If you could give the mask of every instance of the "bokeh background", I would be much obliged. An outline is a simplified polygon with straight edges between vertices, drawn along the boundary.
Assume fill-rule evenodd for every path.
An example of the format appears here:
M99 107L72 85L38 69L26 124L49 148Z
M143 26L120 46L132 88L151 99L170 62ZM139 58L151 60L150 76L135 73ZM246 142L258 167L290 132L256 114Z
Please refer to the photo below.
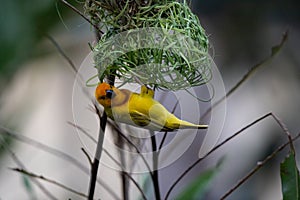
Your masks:
M17 134L23 135L60 150L73 156L88 166L87 159L80 150L81 144L75 129L66 122L73 121L72 104L73 85L75 76L67 62L57 51L46 35L51 35L78 67L90 51L89 44L94 42L95 36L90 25L74 12L58 1L48 0L39 1L3 0L0 7L0 125L11 129ZM227 115L221 140L225 138L259 117L271 111L277 115L287 126L292 134L299 133L300 105L300 47L300 4L295 0L280 1L276 0L263 1L251 0L240 1L234 0L223 1L219 0L199 1L193 0L192 9L198 16L209 37L212 55L221 73L227 92L254 65L269 55L273 46L279 43L284 32L289 31L288 40L279 54L267 65L262 68L227 100ZM88 189L88 176L67 162L28 144L23 143L6 136L2 133L0 151L0 200L21 199L48 199L41 191L25 177L9 169L17 166L6 149L11 149L28 170L51 178L86 193ZM260 160L286 140L278 125L271 119L266 119L250 129L212 155L207 162L193 170L174 191L175 196L199 171L213 165L225 154L226 158L221 170L209 189L205 199L217 199ZM287 152L283 152L231 196L227 199L259 199L263 200L281 199L281 189L279 171L279 164ZM201 138L187 151L187 156L168 168L161 170L161 183L163 195L179 172L196 159ZM50 184L42 182L58 199L80 199L79 197ZM106 179L107 184L118 190L119 186L114 179ZM69 0L74 5L82 11L82 2ZM96 194L107 195L106 199L114 199L100 189Z

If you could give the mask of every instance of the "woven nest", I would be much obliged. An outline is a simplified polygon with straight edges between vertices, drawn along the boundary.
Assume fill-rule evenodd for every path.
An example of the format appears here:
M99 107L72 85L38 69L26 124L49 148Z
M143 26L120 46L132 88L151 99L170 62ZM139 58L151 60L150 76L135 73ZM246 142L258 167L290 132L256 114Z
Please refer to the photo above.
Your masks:
M108 76L113 75L119 78L125 82L140 82L156 88L172 90L186 89L194 86L198 86L207 83L211 78L211 62L208 52L208 40L204 30L201 26L198 18L193 14L185 1L181 2L166 0L161 1L151 0L146 1L132 0L114 0L98 1L95 0L91 1L87 1L85 7L93 22L100 25L101 29L106 29L105 33L93 49L94 55L94 60L98 73L98 77L101 82Z

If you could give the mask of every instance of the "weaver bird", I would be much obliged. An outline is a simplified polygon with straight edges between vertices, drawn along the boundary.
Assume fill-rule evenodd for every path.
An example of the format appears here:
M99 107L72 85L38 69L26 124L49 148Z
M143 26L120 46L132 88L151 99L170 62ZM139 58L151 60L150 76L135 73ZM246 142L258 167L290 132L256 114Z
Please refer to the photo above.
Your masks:
M98 85L95 91L95 96L98 102L103 106L106 113L108 117L117 122L125 123L131 125L144 128L155 131L173 131L177 129L205 129L209 127L206 125L198 125L182 120L178 119L175 115L171 114L164 106L157 101L153 99L154 95L154 91L144 86L141 87L141 92L140 94L132 92L126 89L119 89L113 86L103 82Z

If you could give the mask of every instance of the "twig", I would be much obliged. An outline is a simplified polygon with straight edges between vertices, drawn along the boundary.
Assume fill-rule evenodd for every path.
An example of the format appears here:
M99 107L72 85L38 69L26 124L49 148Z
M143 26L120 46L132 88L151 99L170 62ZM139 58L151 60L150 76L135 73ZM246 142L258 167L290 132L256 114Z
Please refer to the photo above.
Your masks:
M125 172L125 170L121 164L121 163L118 162L107 150L103 148L103 150L108 156L109 157L116 163L121 167L126 176L128 176L130 180L131 180L141 193L144 199L147 199L145 194L144 194L142 189L141 188L138 184L129 173ZM126 138L126 141L130 141L131 142L127 142L131 145L136 149L138 149L123 133L117 131L122 131L116 128L118 127L115 127L117 132L123 137L121 138ZM90 135L88 132L81 127L72 123L68 123L73 126L74 126L84 133ZM96 143L98 142L92 138L89 139L91 139ZM139 153L139 155L143 155L140 153ZM141 152L138 150L136 151Z
M56 48L58 51L68 63L71 67L71 68L76 75L78 72L78 71L75 65L72 61L66 54L55 40L53 37L47 34L45 35Z
M200 158L196 161L181 174L175 181L171 186L169 190L167 192L165 199L169 199L168 198L171 192L174 188L185 175L190 171L199 163L211 154L222 146L226 143L230 141L237 136L250 127L254 125L260 121L272 115L272 113L269 113L257 119L251 123L241 129L223 141L217 145L212 149L204 156Z
M96 103L94 103L98 115L100 120L100 127L99 131L98 140L95 156L93 162L89 162L91 163L91 175L88 199L92 200L94 195L95 187L97 179L97 175L98 171L99 161L101 157L102 149L104 138L105 129L107 118L105 111L101 117L100 112L96 105ZM87 90L84 87L84 82L82 77L77 72L77 70L75 66L71 60L66 55L55 41L53 38L49 37L49 38L58 50L61 55L66 59L71 66L74 72L79 76L82 89L85 94L92 99L89 94ZM97 31L96 33L100 33L103 34L103 32L99 29L97 25L94 24L87 18L78 10L73 6L66 1L65 0L61 0L61 1L89 22ZM114 77L113 80L111 81L114 81ZM99 34L96 35L99 36Z
M133 178L131 175L126 172L125 171L126 175L127 176L128 176L130 180L131 180L141 193L144 199L147 199L145 194L143 192L141 188L138 184ZM117 164L123 169L124 172L125 170L121 164L104 148L103 147L103 151ZM90 135L85 129L81 127L70 122L69 124L75 127L79 130L85 134ZM90 158L85 150L86 149L81 148L84 153L86 154L89 159L90 164L92 165L92 162ZM91 137L90 138L93 142L97 143L97 141Z
M258 162L256 166L250 172L237 182L238 183L234 186L223 195L220 199L222 200L226 198L231 194L238 188L254 174L269 161L272 159L281 151L287 146L300 137L300 132L299 134L284 144L279 147L268 156L262 161Z
M0 124L0 134L6 135L15 139L19 141L27 144L34 147L38 148L38 149L46 152L62 159L70 163L75 166L82 171L87 174L89 174L89 169L83 165L78 160L67 154L61 151L54 148L41 143L37 141L27 137L21 134L14 133L14 132L6 128ZM106 183L99 179L97 179L97 182L101 184L106 190L108 193L114 197L114 199L119 199L118 197L113 190L111 190L109 186ZM23 167L21 166L21 168L25 168Z
M276 122L280 127L286 135L288 138L288 142L283 145L279 147L263 161L259 162L260 163L255 167L245 176L233 187L221 197L221 199L225 199L227 197L254 174L267 162L273 158L276 154L282 150L289 144L292 152L295 153L295 148L293 142L295 140L300 136L300 132L296 137L292 138L292 137L286 126L275 114L271 113L271 115Z
M92 161L89 155L84 148L81 148L82 152L84 153L87 158L91 167L92 164Z
M290 142L290 147L292 152L295 153L295 148L292 141L292 137L286 126L276 115L272 113L272 116L279 125L288 138L288 139Z
M12 170L20 173L30 177L33 178L41 179L41 180L51 183L68 191L83 197L87 197L87 195L83 193L77 191L71 188L66 186L63 184L58 182L45 177L42 175L38 175L21 168L9 168Z
M167 199L170 194L170 193L182 178L191 170L200 162L207 157L216 150L234 138L247 129L252 126L264 119L271 116L279 125L280 127L288 137L289 141L290 146L291 144L291 149L295 152L294 147L292 143L293 139L292 140L291 135L288 131L285 125L279 119L276 115L271 112L257 119L253 122L249 124L240 130L229 137L219 144L217 145L203 157L194 162L188 169L184 171L181 175L173 184L168 191L166 196L165 199Z
M221 103L227 98L231 95L247 80L260 68L264 66L272 60L280 51L283 46L287 40L288 36L288 32L286 31L283 35L280 43L272 48L272 50L271 55L270 55L266 58L255 65L246 73L240 81L227 92L225 96L220 99L215 103L202 115L201 120L203 120L212 110L213 109Z
M127 173L122 165L105 149L103 151L117 164L122 168L122 173L124 173L134 184L140 192L144 200L146 200L147 199L145 194L142 189L138 184L134 178L128 173ZM126 192L128 192L127 190Z
M35 147L41 150L56 156L64 159L64 160L69 162L83 171L88 171L88 168L81 164L81 162L69 155L62 151L56 149L52 147L46 145L37 141L27 137L24 135L15 133L12 131L0 125L0 130L1 128L0 134L4 134L17 140L25 143Z
M67 123L75 128L79 130L91 140L96 144L97 143L96 139L91 136L85 129L73 123L68 121Z
M109 124L114 127L114 128L117 132L118 134L122 136L123 139L127 141L127 143L131 145L141 157L145 164L150 174L151 170L152 171L146 159L141 152L137 146L123 133L122 132L117 126L109 121L108 122Z
M108 121L109 124L114 127L114 129L123 139L124 140L131 146L133 147L138 154L142 159L144 163L147 168L150 175L151 179L153 183L155 182L154 178L151 172L152 172L152 171L147 161L143 155L138 147L125 135L115 123L111 123L111 121Z
M142 159L147 167L150 173L151 169L148 163L145 158L141 153L141 152L137 146L123 133L122 132L117 126L109 121L108 120L108 124L110 124L125 141L136 150L136 151L142 158ZM85 130L81 127L70 122L69 124L77 128L86 135L94 142L95 142L96 145L97 143L97 141Z
M99 161L101 157L102 149L104 137L105 129L107 118L105 111L101 117L99 110L96 108L98 116L99 116L100 120L100 126L98 140L97 147L95 155L94 160L95 161L91 162L89 156L87 156L92 167L91 168L91 175L89 193L89 199L93 199L96 182L99 163ZM77 74L81 82L81 86L87 96L89 97L88 93L83 86L84 86L84 82L82 77L78 73L78 71L75 66L71 59L68 57L53 38L47 35L47 36L54 45L58 50L61 55L66 59L72 68L75 73L76 74ZM99 28L98 26L94 24L77 9L66 1L64 0L60 0L86 20L97 30L96 33L97 40L99 40L101 35L103 33ZM108 76L108 81L110 84L114 84L114 76L110 76L109 78ZM91 137L89 138L93 140L95 140ZM90 136L90 135L87 134L87 136Z
M162 147L165 141L167 136L168 136L168 131L165 131L163 137L161 141L158 149L161 150ZM159 150L158 154L160 152Z
M79 77L78 78L77 81L78 79L81 88L83 92L88 98L92 99L92 98L89 93L89 92L85 87L85 82L82 75L79 73L75 65L72 61L66 54L60 46L55 40L54 38L49 35L46 35L46 36L51 42L55 47L64 59L66 59L66 60L70 66L75 76Z
M6 150L7 150L14 161L18 166L25 169L25 166L21 161L15 154L8 146L2 137L0 137L0 140L2 140L2 144ZM58 200L57 198L52 195L54 194L52 194L38 181L34 179L31 179L33 183L37 185L45 195L49 197L50 199L54 200Z
M78 14L83 18L95 28L99 33L104 34L104 32L100 30L98 26L96 24L92 23L93 22L89 19L82 13L76 8L68 2L65 0L59 0L66 5Z

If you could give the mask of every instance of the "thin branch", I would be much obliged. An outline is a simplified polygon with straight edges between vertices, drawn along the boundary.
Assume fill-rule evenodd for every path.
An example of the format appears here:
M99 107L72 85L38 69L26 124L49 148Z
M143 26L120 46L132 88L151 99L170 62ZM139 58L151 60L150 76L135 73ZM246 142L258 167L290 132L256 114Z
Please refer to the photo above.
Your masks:
M87 158L91 167L92 164L92 161L89 155L84 148L81 148L82 151Z
M286 126L276 115L272 113L272 116L279 125L288 138L288 139L290 142L290 147L292 152L295 153L295 149L294 145L292 141L292 137Z
M223 141L217 145L212 149L204 156L200 158L196 161L181 174L175 181L171 186L166 195L165 199L169 199L168 198L171 192L184 176L189 172L199 163L222 146L226 143L230 141L234 138L239 135L244 131L250 127L261 121L266 118L272 115L272 113L269 113L257 119L251 123L241 129Z
M62 49L58 43L57 43L53 37L47 34L46 35L45 34L46 38L48 38L51 43L55 46L58 51L62 56L65 60L66 58L66 60L71 67L71 68L76 75L78 72L78 71L75 65L72 61L66 54Z
M279 152L284 149L287 145L291 145L290 146L291 151L295 153L295 148L293 142L294 141L300 136L300 132L296 137L292 138L292 137L286 126L275 114L271 113L271 115L276 122L287 136L289 141L276 149L273 153L269 155L266 159L260 162L258 162L257 166L253 168L250 172L241 179L238 182L238 183L222 196L221 199L225 199L226 198L239 187L247 180L253 175L270 160Z
M286 31L283 35L280 43L272 48L271 54L266 58L257 64L252 67L243 77L240 81L227 92L225 96L220 99L215 103L202 115L201 120L203 120L212 110L213 109L221 103L227 98L233 94L241 85L245 82L260 68L264 66L270 62L273 58L274 57L279 53L283 46L286 42L288 38L288 32Z
M123 173L131 180L140 192L144 200L146 200L147 199L145 194L142 189L136 181L130 174L126 172L124 168L121 164L121 163L116 160L106 149L103 149L104 152L117 164L121 167L123 171L121 172Z
M125 170L121 164L121 163L118 162L104 147L103 150L115 163L119 165L129 178L131 180L141 193L144 199L147 199L145 194L143 192L141 188L138 184L133 178L131 175L126 172L125 171ZM81 127L70 122L69 124L75 127L79 130L85 134L90 135L88 132ZM92 162L90 158L84 149L82 147L82 151L86 154L89 159L90 164L92 165ZM93 142L97 143L98 142L91 137L90 140L91 138Z
M252 126L266 118L271 116L279 125L280 127L288 137L289 141L290 146L291 144L291 148L294 152L294 147L292 143L293 139L292 140L291 135L288 131L285 125L280 121L278 117L271 112L257 119L253 122L249 124L240 130L229 137L219 144L217 145L203 157L194 162L188 169L184 171L181 175L173 184L168 191L166 196L165 198L166 200L169 196L171 192L181 179L190 171L200 162L207 157L216 150L234 138L247 129Z
M262 161L258 162L256 166L251 170L250 170L248 174L247 174L241 179L229 190L220 198L221 200L225 199L237 189L246 181L253 175L262 167L269 161L272 159L281 151L292 142L296 140L300 137L300 132L299 134L284 144L279 147L268 156Z
M128 145L129 143L141 157L149 172L150 173L152 171L146 159L141 152L137 146L123 133L122 132L119 127L118 128L115 124L111 123L108 119L108 123L112 126L113 126L115 130L116 130L119 135L121 135L122 138L127 141Z
M105 111L101 117L100 112L97 108L96 108L100 121L100 125L98 139L94 160L91 165L91 173L89 191L88 199L92 200L94 196L94 194L97 178L98 169L102 151L104 138L105 130L107 119L107 117ZM87 21L95 28L98 41L100 38L100 33L105 34L99 29L100 28L85 16L77 9L72 5L65 0L61 0L61 1L74 11L77 13ZM57 43L56 44L54 40L51 40L55 45L64 58L66 58L69 63L72 67L75 72L77 72L77 71L72 61L66 56ZM82 88L86 95L89 97L89 96L88 92L84 89L83 79L79 75L80 79ZM110 82L114 82L114 77L108 77L110 78ZM94 102L95 107L97 107L95 103Z
M161 150L162 147L165 141L167 136L169 135L168 132L169 131L165 131L162 139L158 149ZM161 151L157 152L160 153L160 152Z
M69 162L83 171L88 171L88 168L81 164L81 162L69 155L62 151L56 149L52 147L46 145L37 141L27 137L24 135L15 133L12 131L0 125L0 129L2 130L0 133L6 135L24 143L28 144L37 148L41 150L56 156L63 159L64 160Z
M89 175L89 169L83 165L78 160L67 154L61 151L54 148L41 143L37 141L27 137L21 134L14 133L14 132L6 128L0 124L0 134L6 135L15 139L21 142L25 143L38 149L53 155L62 159L72 164L85 173ZM114 199L119 199L117 195L115 193L106 183L99 179L97 179L97 182L101 184L107 191L108 193L114 197ZM23 169L25 167L19 166Z
M137 146L123 133L122 132L119 127L118 127L114 124L109 121L108 120L108 124L110 124L121 137L130 145L131 145L142 158L150 173L151 169L149 165L145 158L141 153L141 152ZM93 142L95 142L96 145L97 143L97 141L85 130L81 127L70 122L67 122L71 125L75 127L90 138Z
M100 30L98 26L95 24L88 18L76 8L68 2L65 0L59 0L66 5L78 14L83 18L96 29L99 33L104 34L104 32Z
M24 168L25 168L25 166L21 161L15 154L8 146L2 137L0 137L0 140L2 140L2 144L4 147L9 153L13 160L19 167ZM51 199L54 200L58 200L57 198L53 196L54 195L49 192L51 191L49 191L38 181L34 179L31 179L31 181L39 187L43 193Z
M83 77L78 71L75 65L72 61L66 54L60 46L55 40L54 38L49 35L46 35L46 36L51 42L55 47L64 59L66 59L66 60L70 66L74 74L74 75L78 77L78 82L84 94L90 99L92 99L92 98L89 93L85 86L86 85Z
M92 136L83 128L69 121L67 123L80 131L91 140L96 144L97 143L96 139Z
M89 162L91 163L91 175L88 200L89 199L93 199L97 179L97 175L98 171L99 161L101 157L102 149L104 138L105 129L107 118L105 111L101 117L100 112L96 105L96 103L94 103L98 115L100 120L100 127L99 131L98 140L95 156L93 162ZM89 94L87 90L84 87L84 83L83 79L81 75L76 72L78 72L75 66L71 60L71 59L66 56L66 55L60 47L55 41L52 37L48 37L52 42L58 50L61 55L66 59L71 66L73 70L78 76L80 80L82 91L91 99L92 99ZM98 34L96 35L99 35L99 33L103 34L103 32L87 18L78 10L73 6L66 1L64 0L60 0L85 19L92 25L93 25ZM108 191L112 191L110 189L106 188ZM114 81L114 77L111 81L112 82Z
M38 175L21 168L9 168L12 170L20 173L30 177L33 178L35 178L40 179L49 183L51 183L55 185L68 191L83 197L87 197L87 195L83 193L77 191L71 188L66 186L63 184L58 182L45 177L42 175Z
M142 196L143 199L146 200L147 200L147 198L145 194L142 189L135 180L136 179L132 179L134 178L128 173L124 171L123 172L134 184L140 192Z

